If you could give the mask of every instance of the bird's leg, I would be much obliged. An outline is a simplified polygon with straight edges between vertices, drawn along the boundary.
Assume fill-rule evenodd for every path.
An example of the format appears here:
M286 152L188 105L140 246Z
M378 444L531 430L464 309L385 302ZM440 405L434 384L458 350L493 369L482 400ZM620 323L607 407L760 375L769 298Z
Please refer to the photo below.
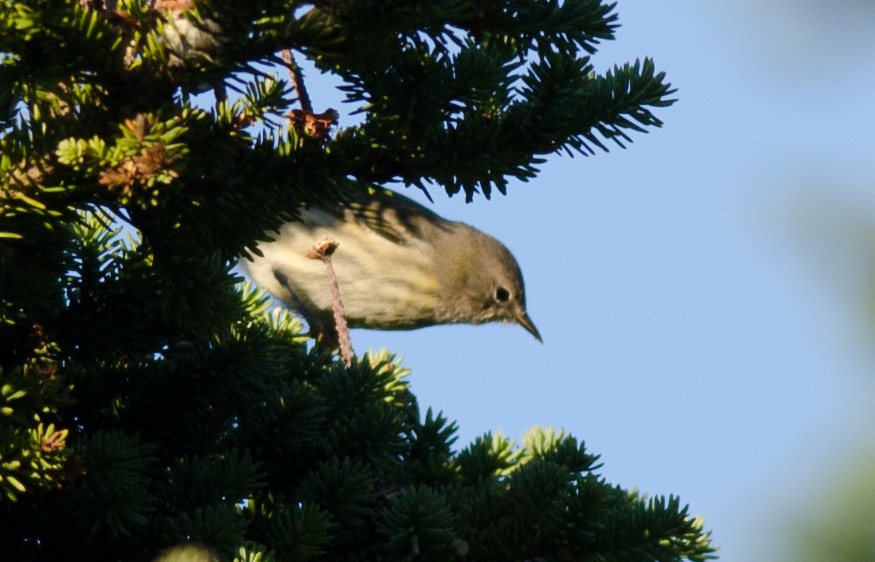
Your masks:
M292 289L289 283L288 278L282 271L275 268L272 271L275 278L285 290L287 299L290 303L292 308L305 320L309 328L309 334L321 348L334 349L338 347L336 331L321 318L308 313L307 308L300 300Z

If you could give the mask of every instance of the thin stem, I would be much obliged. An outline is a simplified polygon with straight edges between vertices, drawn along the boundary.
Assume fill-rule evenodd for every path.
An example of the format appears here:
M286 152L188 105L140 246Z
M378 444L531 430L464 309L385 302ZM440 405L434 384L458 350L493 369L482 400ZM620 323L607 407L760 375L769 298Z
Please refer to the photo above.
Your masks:
M300 67L296 62L291 49L282 49L282 57L286 64L289 72L292 85L297 93L302 109L307 114L312 114L313 110L311 102L304 83L303 74Z
M353 351L348 325L346 321L339 288L331 260L331 255L337 247L337 243L325 238L315 244L312 250L308 253L308 257L321 260L326 264L328 281L332 302L332 307L341 355L346 367L350 368L352 363Z

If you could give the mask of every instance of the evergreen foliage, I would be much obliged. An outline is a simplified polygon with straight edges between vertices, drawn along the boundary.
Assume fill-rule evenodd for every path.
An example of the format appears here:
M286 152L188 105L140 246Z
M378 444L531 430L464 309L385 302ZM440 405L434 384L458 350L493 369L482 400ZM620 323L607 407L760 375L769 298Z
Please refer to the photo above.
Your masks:
M0 489L0 552L5 560L148 560L181 543L162 559L271 560L704 560L713 550L701 525L675 497L647 499L606 482L582 443L558 430L534 428L518 446L500 435L486 435L456 452L453 422L429 410L423 416L405 381L406 371L387 353L357 358L349 369L327 353L309 350L297 319L274 308L231 272L238 256L309 200L341 200L345 191L378 182L440 188L472 199L534 176L545 154L559 151L590 154L661 123L650 110L669 105L672 91L649 59L617 67L600 76L589 59L618 26L613 5L597 0L200 0L192 7L184 0L1 0L0 5ZM283 76L279 53L287 47L337 77L363 121L328 134L284 123L299 94ZM210 108L193 102L194 93L215 92Z

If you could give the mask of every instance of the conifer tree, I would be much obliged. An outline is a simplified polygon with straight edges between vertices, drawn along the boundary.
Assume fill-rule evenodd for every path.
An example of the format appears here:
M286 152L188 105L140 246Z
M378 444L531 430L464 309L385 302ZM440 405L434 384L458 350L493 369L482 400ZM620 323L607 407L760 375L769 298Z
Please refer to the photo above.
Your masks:
M350 560L704 560L712 555L708 534L675 496L647 498L605 481L597 456L565 432L534 427L517 445L496 433L455 449L455 425L440 413L421 412L405 381L407 371L388 353L358 357L349 369L328 353L311 348L294 315L271 308L264 294L244 283L232 270L239 256L310 201L337 201L345 190L394 184L473 197L506 191L510 181L532 179L548 153L592 153L631 141L629 135L661 124L651 110L671 104L672 89L648 59L595 74L590 58L618 27L614 5L597 0L25 0L1 0L0 9L0 551L4 560L140 560L192 558L247 561ZM327 107L311 107L296 60L307 60L336 78L363 120L347 126Z

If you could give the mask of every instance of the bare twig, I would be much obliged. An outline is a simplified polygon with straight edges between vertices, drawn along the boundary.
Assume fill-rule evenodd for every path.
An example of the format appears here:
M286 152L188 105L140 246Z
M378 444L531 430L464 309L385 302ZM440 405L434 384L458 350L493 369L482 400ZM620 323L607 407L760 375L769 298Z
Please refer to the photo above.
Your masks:
M289 128L295 131L301 143L307 138L314 139L319 142L323 142L328 138L331 128L337 124L339 116L337 111L330 108L320 114L315 114L304 83L303 74L292 53L291 49L283 49L281 52L283 60L289 72L292 85L296 92L302 109L294 109L289 112L287 119Z
M313 114L313 108L303 80L303 74L300 67L296 62L291 49L282 49L282 59L286 62L292 84L297 94L301 107L306 114Z
M349 331L344 312L339 288L331 260L331 256L337 247L337 243L327 238L323 238L316 243L313 248L307 255L313 259L319 259L326 264L330 292L332 300L332 307L342 359L347 368L351 368L353 352Z

